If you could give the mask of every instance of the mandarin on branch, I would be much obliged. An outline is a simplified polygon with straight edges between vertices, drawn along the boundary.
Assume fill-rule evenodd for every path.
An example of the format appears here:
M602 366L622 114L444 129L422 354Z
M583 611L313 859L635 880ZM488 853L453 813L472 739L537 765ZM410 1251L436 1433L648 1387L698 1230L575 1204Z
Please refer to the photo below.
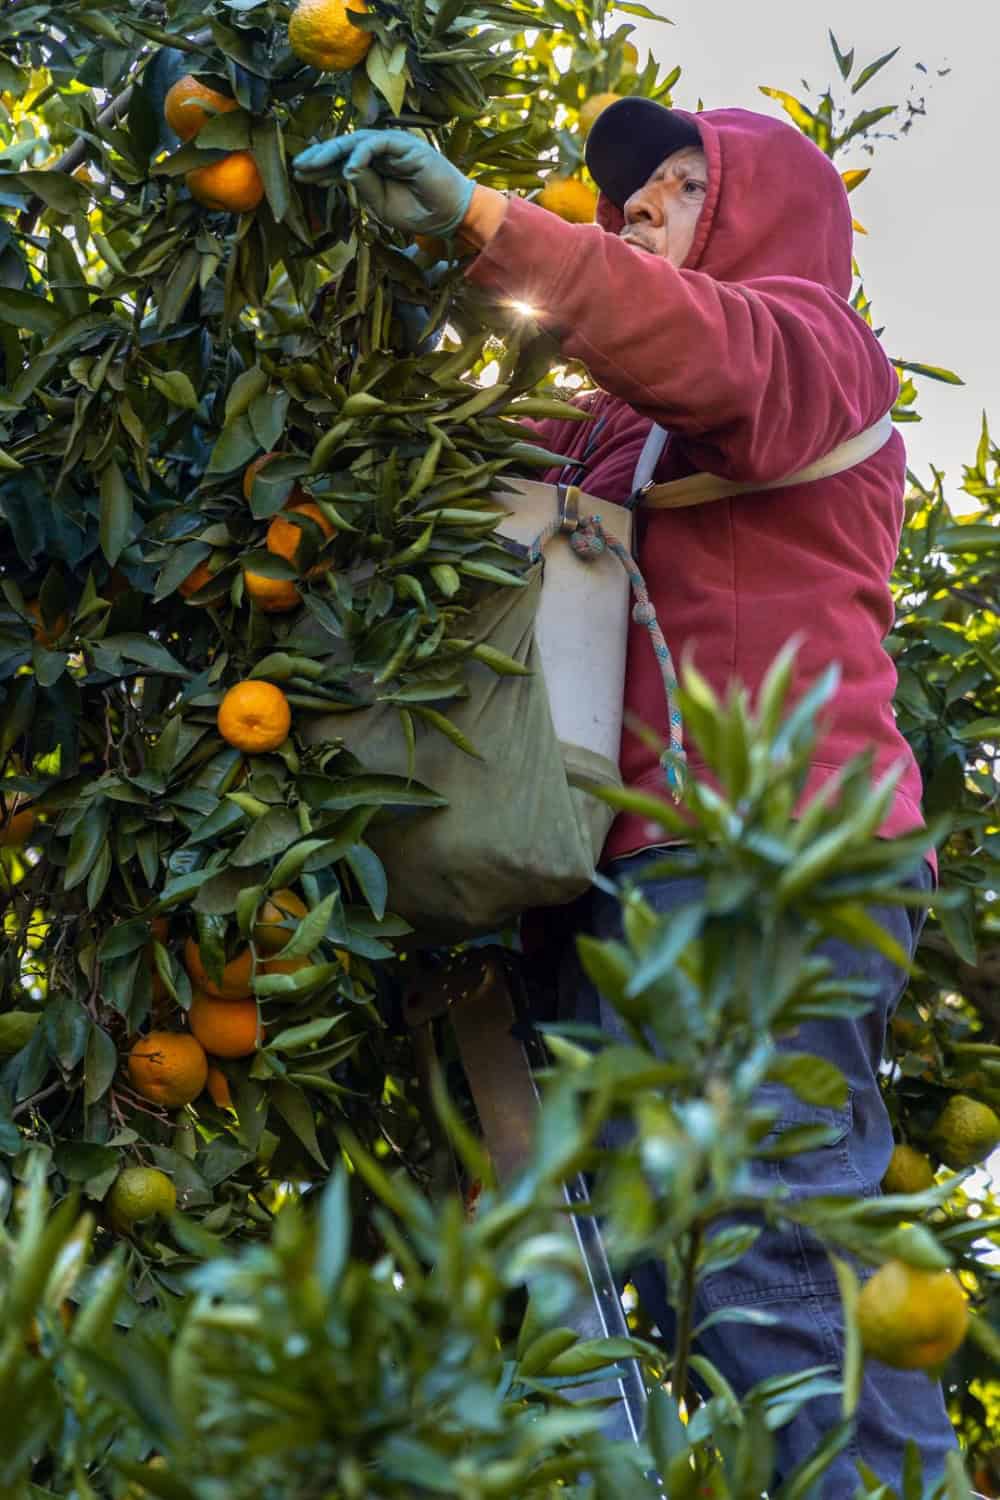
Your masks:
M209 1063L206 1085L206 1091L217 1108L222 1109L231 1109L233 1105L231 1092L228 1080L220 1068L215 1063Z
M260 1022L256 1001L252 999L240 1000L218 999L195 991L187 1018L192 1032L209 1056L233 1059L244 1057L256 1051L260 1043Z
M257 608L266 613L286 612L297 607L301 602L302 597L293 580L275 578L248 570L244 571L244 582L246 592Z
M174 1184L166 1174L157 1168L136 1166L126 1168L119 1173L108 1196L108 1205L114 1226L127 1228L155 1217L172 1213L176 1207L177 1196Z
M952 1094L929 1133L928 1142L943 1163L954 1170L959 1171L984 1161L1000 1143L1000 1116L988 1105L963 1094Z
M280 688L264 680L247 679L227 691L218 709L217 722L219 733L233 747L251 754L267 752L278 748L288 736L291 726L291 711L287 698Z
M890 1194L903 1194L920 1192L930 1187L935 1181L933 1166L926 1155L908 1144L897 1144L894 1149L882 1185L883 1192Z
M374 35L353 24L348 12L363 15L369 13L365 0L299 0L289 21L288 38L290 48L300 60L320 70L335 72L347 71L364 60L374 41Z
M188 172L185 176L186 184L193 197L204 206L214 210L238 213L250 212L260 204L264 195L264 184L255 160L249 151L242 150L233 152L214 162Z
M36 815L33 808L25 807L18 810L15 806L0 822L0 847L16 848L23 847L30 839L36 825Z
M238 101L203 83L192 74L186 74L176 81L167 92L164 102L164 114L167 124L184 142L192 139L208 121L217 114L230 112L239 108Z
M581 130L584 135L588 134L598 116L608 107L622 97L617 92L609 91L589 96L580 107L579 116Z
M193 1101L205 1087L208 1065L204 1050L194 1037L186 1033L153 1031L138 1040L130 1052L127 1065L131 1085L143 1098L169 1109L179 1108Z
M576 223L594 223L597 204L597 196L593 189L576 177L549 177L545 186L533 201L540 206L569 222Z
M966 1296L957 1277L950 1270L926 1271L896 1259L888 1261L864 1284L857 1301L858 1324L865 1353L897 1369L933 1369L955 1352L965 1337L969 1316Z

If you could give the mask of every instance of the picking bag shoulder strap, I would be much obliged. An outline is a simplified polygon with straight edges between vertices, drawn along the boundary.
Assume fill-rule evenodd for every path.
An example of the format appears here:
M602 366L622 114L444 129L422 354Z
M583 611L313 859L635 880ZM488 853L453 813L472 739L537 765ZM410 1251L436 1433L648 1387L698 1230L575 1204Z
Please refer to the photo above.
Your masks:
M886 413L879 421L855 437L844 442L813 463L783 478L765 483L732 481L709 473L698 473L672 481L658 484L649 481L637 489L641 505L656 509L688 507L736 495L762 492L809 483L846 471L871 457L881 449L892 435L893 425L890 413Z

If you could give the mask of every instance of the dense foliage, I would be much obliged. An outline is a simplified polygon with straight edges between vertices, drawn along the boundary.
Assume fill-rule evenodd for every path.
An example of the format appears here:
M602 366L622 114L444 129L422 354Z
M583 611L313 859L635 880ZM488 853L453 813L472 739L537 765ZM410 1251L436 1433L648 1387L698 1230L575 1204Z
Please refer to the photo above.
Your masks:
M643 1191L640 1155L608 1163L600 1191L618 1248L666 1253L682 1305L694 1291L684 1254L741 1195L739 1167L760 1145L748 1092L773 1064L767 1036L810 1006L847 1004L809 969L808 949L833 921L864 931L859 900L896 887L914 853L869 843L877 803L859 771L836 810L796 842L785 797L808 749L808 712L779 732L780 681L759 727L690 686L690 719L723 756L739 831L706 802L696 813L715 895L684 932L662 932L632 903L631 953L589 955L605 989L634 1021L639 1003L686 1017L653 1080L644 1054L588 1062L563 1041L537 1167L516 1213L502 1198L467 1226L455 1202L426 1206L440 1130L422 1106L396 1004L407 936L365 832L373 820L434 811L436 790L371 773L336 740L337 718L389 700L409 737L442 733L467 753L447 714L464 690L465 614L486 591L519 585L517 566L493 538L502 472L544 462L515 419L551 411L580 379L523 313L484 308L464 285L450 246L408 246L359 213L350 192L297 185L286 164L306 143L360 124L419 127L478 181L527 192L581 172L587 100L611 90L668 99L678 77L635 53L628 23L589 3L378 3L359 20L376 40L352 72L317 72L288 48L286 6L23 3L0 17L0 577L3 949L0 959L0 1169L6 1189L43 1174L58 1212L48 1225L38 1181L17 1252L10 1248L0 1381L23 1426L2 1478L40 1494L124 1495L130 1462L165 1454L168 1467L143 1481L170 1500L253 1495L539 1494L595 1464L609 1493L643 1484L632 1457L603 1451L586 1412L554 1399L543 1362L519 1385L509 1341L528 1351L540 1328L521 1319L516 1287L538 1280L556 1313L564 1256L543 1233L557 1178L590 1150L603 1112L634 1110L647 1151L664 1164L656 1198ZM954 1093L1000 1108L996 915L1000 454L985 425L965 486L976 507L955 515L940 479L913 480L898 578L899 718L918 755L942 841L942 884L895 1034L886 1091L901 1138L933 1152L933 1126ZM816 1228L832 1245L874 1261L898 1253L936 1265L961 1252L981 1314L955 1365L955 1415L981 1467L994 1441L985 1415L998 1309L985 1259L992 1198L943 1175L924 1197L826 1214ZM656 1404L656 1463L722 1494L756 1495L768 1477L770 1423L809 1393L802 1385L736 1404L721 1388L684 1433L670 1404ZM236 1057L208 1049L221 1081L183 1104L152 1097L126 1059L149 1031L184 1035L193 993L246 961L262 1029ZM796 124L835 157L912 122L912 106L842 111L833 89L814 106L776 94ZM222 739L216 715L227 690L243 681L280 685L292 710L292 733L264 752ZM176 1187L179 1213L123 1226L108 1202L122 1168L157 1166ZM204 207L186 175L250 151L263 200L243 215ZM164 121L167 91L189 72L236 102L183 144ZM745 984L794 933L802 965L748 1030ZM748 910L771 911L740 972L716 969ZM336 1177L316 1222L288 1207L291 1182L308 1198L346 1152L356 1172ZM836 1099L837 1082L804 1060L793 1081L819 1107ZM892 60L861 66L834 46L848 103ZM903 360L899 420L915 420L916 378L954 376ZM830 865L809 872L809 850L836 824L848 830ZM75 1192L96 1221L73 1234ZM68 1296L82 1305L68 1333L57 1315ZM273 522L309 504L277 542ZM719 1074L745 1091L722 1099Z

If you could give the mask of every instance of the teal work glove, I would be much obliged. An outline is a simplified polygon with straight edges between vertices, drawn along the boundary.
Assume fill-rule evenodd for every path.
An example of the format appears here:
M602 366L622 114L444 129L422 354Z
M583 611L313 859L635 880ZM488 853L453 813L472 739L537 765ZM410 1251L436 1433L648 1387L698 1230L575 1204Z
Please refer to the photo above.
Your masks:
M452 236L465 218L475 184L435 149L417 136L401 130L360 130L305 149L292 162L297 178L322 184L339 178L354 184L362 201L385 225L409 235L415 234Z

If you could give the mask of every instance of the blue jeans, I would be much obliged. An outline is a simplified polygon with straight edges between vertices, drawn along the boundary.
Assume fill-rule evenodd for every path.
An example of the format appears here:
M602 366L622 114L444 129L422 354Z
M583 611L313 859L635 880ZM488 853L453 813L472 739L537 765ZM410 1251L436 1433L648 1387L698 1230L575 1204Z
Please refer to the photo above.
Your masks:
M822 1056L839 1066L850 1088L846 1104L838 1109L807 1105L781 1086L765 1085L760 1101L780 1104L775 1131L806 1123L834 1124L839 1133L831 1145L800 1156L754 1165L759 1180L781 1181L795 1198L826 1194L876 1196L893 1148L891 1125L877 1082L888 1022L905 986L905 975L882 955L831 939L817 950L832 961L837 973L874 981L879 989L870 1011L859 1018L807 1022L781 1046ZM732 1266L702 1278L696 1299L696 1323L727 1304L765 1309L777 1319L771 1325L716 1324L699 1339L698 1349L720 1369L739 1397L760 1380L821 1364L843 1369L843 1329L839 1293L832 1266L820 1243L807 1229L764 1229L750 1250ZM853 1439L824 1475L823 1500L848 1500L859 1483L855 1464L860 1459L899 1492L904 1444L911 1437L922 1452L925 1480L939 1477L948 1451L958 1446L939 1385L921 1372L905 1372L868 1360ZM776 1435L778 1479L813 1454L825 1435L841 1420L839 1397L818 1395ZM622 1021L582 975L573 954L561 977L562 1012L599 1025L609 1034L623 1036ZM630 1271L646 1311L671 1347L674 1321L661 1264L651 1262ZM642 893L655 910L664 914L700 895L701 880L683 877L646 882ZM906 951L914 952L924 914L884 906L871 912ZM595 889L590 895L589 932L602 939L621 939L620 905L615 899ZM641 881L643 865L664 856L661 849L619 859L606 872L613 878ZM926 890L932 882L927 866L913 883ZM864 1278L875 1268L856 1267Z

